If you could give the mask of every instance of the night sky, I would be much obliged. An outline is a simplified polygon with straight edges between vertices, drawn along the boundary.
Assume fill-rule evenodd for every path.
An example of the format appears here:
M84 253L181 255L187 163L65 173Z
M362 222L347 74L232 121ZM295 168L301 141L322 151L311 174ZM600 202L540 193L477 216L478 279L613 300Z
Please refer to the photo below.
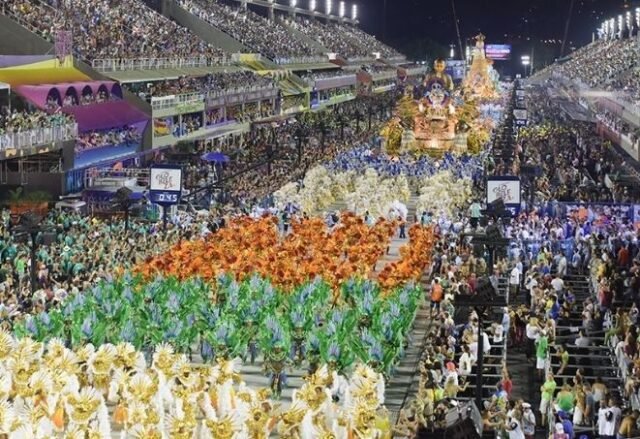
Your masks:
M466 39L482 31L487 37L487 43L509 43L513 45L515 57L530 50L534 42L541 62L544 57L551 59L558 56L571 0L455 0L463 46ZM358 0L361 27L414 57L424 52L432 52L433 48L424 40L431 40L443 46L447 52L450 44L457 44L457 39L450 0L387 0L386 32L383 36L384 0ZM635 8L638 2L633 0L575 0L569 35L571 46L580 46L590 42L592 33L604 19L623 12L628 8Z

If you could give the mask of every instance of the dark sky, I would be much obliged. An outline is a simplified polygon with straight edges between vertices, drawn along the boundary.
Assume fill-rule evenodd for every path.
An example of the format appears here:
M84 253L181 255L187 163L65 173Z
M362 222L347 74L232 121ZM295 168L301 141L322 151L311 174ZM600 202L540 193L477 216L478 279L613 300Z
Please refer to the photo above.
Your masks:
M511 43L515 46L521 47L526 44L527 38L541 40L562 39L571 0L455 0L462 39L476 35L481 30L487 37L487 43ZM398 41L429 38L447 46L457 42L450 0L387 0L386 34L385 39L398 45ZM634 6L634 0L576 0L568 38L577 46L590 42L592 32L604 19ZM378 36L382 37L385 0L358 0L362 27Z

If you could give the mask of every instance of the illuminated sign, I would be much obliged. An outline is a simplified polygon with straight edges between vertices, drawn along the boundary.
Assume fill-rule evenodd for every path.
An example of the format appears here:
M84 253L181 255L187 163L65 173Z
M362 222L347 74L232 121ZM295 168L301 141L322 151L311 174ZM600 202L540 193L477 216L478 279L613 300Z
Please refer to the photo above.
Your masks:
M489 44L485 46L485 54L486 58L494 60L509 60L511 57L511 45L501 44Z

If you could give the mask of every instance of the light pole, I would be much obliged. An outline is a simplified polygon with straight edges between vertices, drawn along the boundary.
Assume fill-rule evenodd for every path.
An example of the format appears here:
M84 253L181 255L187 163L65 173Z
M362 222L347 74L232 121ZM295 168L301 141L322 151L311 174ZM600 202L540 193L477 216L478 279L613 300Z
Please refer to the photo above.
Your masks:
M531 65L531 57L528 55L522 55L521 58L521 62L524 67L524 72L526 78L527 75L527 67Z

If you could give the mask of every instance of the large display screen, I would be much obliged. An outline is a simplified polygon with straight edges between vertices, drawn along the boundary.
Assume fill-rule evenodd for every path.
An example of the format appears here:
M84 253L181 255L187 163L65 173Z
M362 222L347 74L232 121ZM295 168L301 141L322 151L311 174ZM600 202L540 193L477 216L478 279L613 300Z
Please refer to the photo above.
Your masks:
M180 199L182 190L182 171L181 167L168 165L156 165L150 169L150 183L149 192L150 200L155 203L168 205L178 203Z
M520 204L521 200L520 185L520 180L516 177L490 177L487 181L487 203L491 203L501 198L505 204Z
M503 200L506 209L510 211L513 215L517 215L519 213L521 205L521 193L520 180L518 177L510 176L495 176L487 178L487 204L491 203L499 199Z
M150 190L169 191L174 191L178 192L181 191L182 177L182 169L178 167L172 168L151 167L150 184Z
M511 57L511 45L503 44L487 44L485 47L485 57L494 60L509 60Z

